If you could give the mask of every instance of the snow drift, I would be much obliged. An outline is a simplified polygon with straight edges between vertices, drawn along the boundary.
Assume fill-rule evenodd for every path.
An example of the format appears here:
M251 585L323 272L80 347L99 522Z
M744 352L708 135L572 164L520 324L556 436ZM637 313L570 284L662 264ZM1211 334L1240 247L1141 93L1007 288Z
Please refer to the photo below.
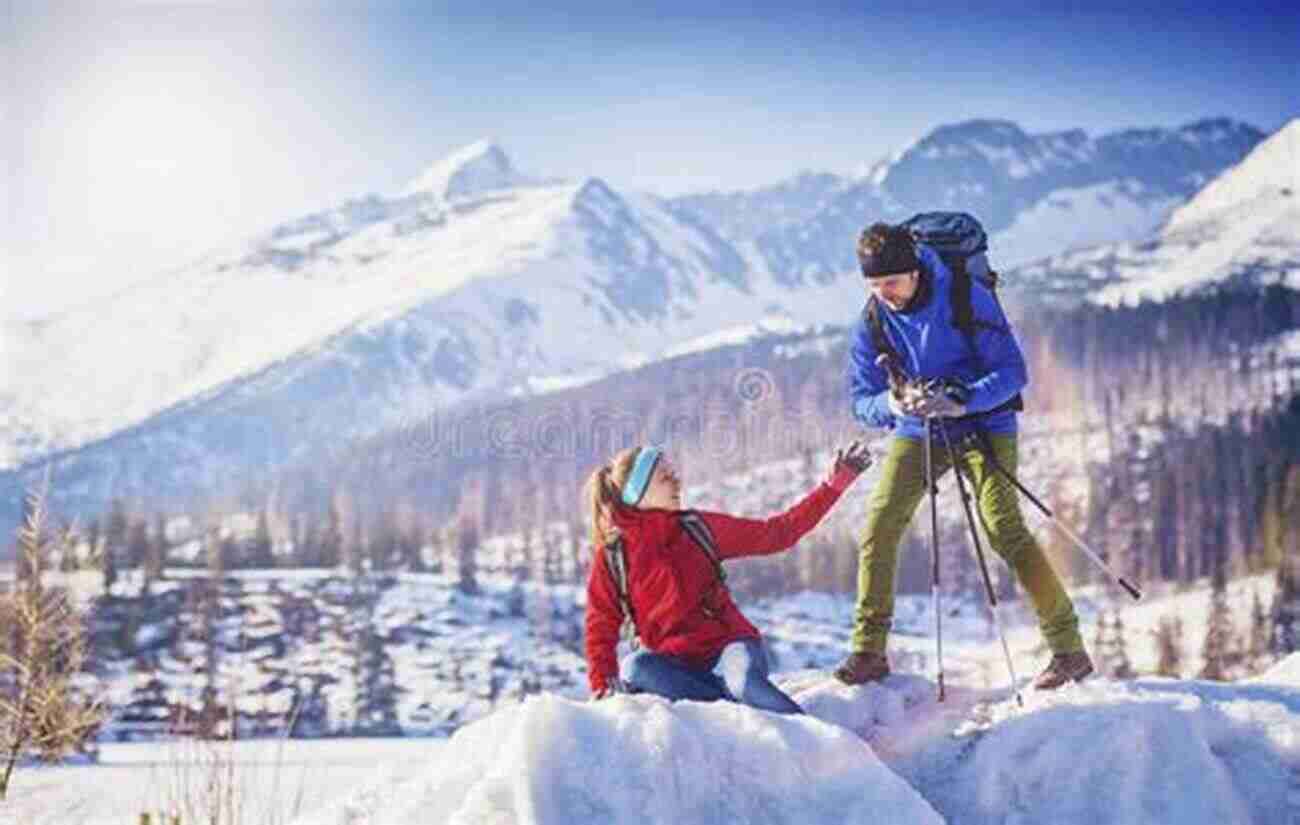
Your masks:
M943 822L925 800L889 769L853 733L810 717L784 718L729 703L673 703L651 696L619 696L600 703L577 702L542 694L459 730L424 776L385 794L363 793L303 822L317 825L363 821L378 823L665 823L721 822L806 823Z
M933 684L919 677L895 675L879 686L846 687L815 673L791 674L782 683L813 716L792 719L728 703L667 702L651 696L621 696L596 704L540 695L464 727L437 753L423 776L402 783L372 784L298 822L302 825L354 823L801 823L1078 823L1290 823L1300 814L1300 689L1288 668L1278 667L1276 681L1228 684L1158 679L1117 682L1095 680L1048 694L1027 693L1024 709L995 692L953 688L942 706L933 701Z

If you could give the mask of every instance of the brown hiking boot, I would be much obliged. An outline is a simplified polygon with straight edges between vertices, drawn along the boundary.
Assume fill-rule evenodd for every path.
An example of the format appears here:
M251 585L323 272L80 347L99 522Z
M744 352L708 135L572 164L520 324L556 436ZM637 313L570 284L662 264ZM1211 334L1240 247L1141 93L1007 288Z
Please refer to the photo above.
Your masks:
M1039 690L1050 690L1058 688L1067 681L1080 681L1093 672L1093 663L1085 650L1075 652L1054 654L1048 665L1033 682L1034 687Z
M890 674L890 668L887 658L882 654L870 652L853 652L834 671L834 677L845 684L856 685L874 681L879 681Z

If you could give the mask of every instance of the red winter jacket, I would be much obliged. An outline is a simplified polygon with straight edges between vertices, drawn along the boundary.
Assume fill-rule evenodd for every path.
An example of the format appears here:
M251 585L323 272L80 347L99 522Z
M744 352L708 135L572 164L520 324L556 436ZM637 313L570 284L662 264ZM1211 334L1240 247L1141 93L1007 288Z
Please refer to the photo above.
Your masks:
M711 560L680 526L678 511L618 507L613 518L624 539L629 596L642 646L656 652L680 657L702 669L730 642L759 636L758 630L742 615L724 586L719 584ZM711 531L721 559L772 554L788 549L814 527L837 500L842 491L824 482L784 513L764 520L740 518L715 512L699 512ZM586 644L590 686L593 693L603 690L619 672L616 650L622 619L616 586L602 549L596 548L587 589Z

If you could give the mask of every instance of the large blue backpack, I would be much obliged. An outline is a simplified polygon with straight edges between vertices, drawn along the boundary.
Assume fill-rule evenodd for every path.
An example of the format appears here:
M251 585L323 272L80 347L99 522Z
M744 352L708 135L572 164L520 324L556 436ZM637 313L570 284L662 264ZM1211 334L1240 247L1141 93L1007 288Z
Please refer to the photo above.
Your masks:
M975 317L971 300L972 279L978 279L997 300L998 274L989 268L987 260L987 234L977 219L965 212L926 212L917 214L899 225L908 230L915 243L923 244L936 252L952 274L950 290L950 305L953 311L952 324L964 336L972 353L978 360L978 351L975 346L975 336L979 328L1003 330L1009 332L1004 325ZM864 309L867 327L877 352L891 355L898 361L898 354L885 332L880 318L877 299L872 295ZM984 415L1008 409L1020 411L1024 408L1022 396L1018 395Z

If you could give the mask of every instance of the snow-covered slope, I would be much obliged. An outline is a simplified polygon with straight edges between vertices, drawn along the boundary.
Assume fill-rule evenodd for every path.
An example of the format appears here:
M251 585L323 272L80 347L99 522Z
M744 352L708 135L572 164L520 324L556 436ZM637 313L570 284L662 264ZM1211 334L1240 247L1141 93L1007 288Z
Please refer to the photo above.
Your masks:
M1247 157L1211 182L1189 202L1175 210L1157 233L1142 241L1099 246L1055 256L1017 270L1010 279L1046 291L1088 298L1105 303L1133 302L1145 298L1158 300L1180 292L1232 282L1259 284L1278 282L1300 287L1300 119L1293 120L1256 147Z
M733 323L771 315L839 320L857 285L847 282L793 295L773 288L705 225L678 218L655 197L619 194L597 179L571 184L523 185L495 147L472 147L433 169L395 199L367 198L278 227L244 248L215 253L194 267L159 278L93 306L5 330L10 379L0 391L0 466L12 466L43 454L80 447L170 410L173 414L246 395L257 408L310 405L341 436L365 434L471 395L510 392L540 378L607 372L644 360L716 330L722 318Z
M1300 689L1293 685L1242 686L1154 679L1120 684L1101 680L1031 697L1024 708L970 691L955 690L942 707L933 701L933 685L918 677L891 677L883 685L849 688L818 675L791 691L812 715L791 719L727 703L668 702L652 696L619 696L596 704L537 696L460 730L432 759L424 776L398 783L378 781L298 821L303 825L340 825L353 822L670 823L766 822L806 825L853 822L1052 823L1056 825L1289 823L1300 806ZM861 720L869 720L868 744L861 741Z

